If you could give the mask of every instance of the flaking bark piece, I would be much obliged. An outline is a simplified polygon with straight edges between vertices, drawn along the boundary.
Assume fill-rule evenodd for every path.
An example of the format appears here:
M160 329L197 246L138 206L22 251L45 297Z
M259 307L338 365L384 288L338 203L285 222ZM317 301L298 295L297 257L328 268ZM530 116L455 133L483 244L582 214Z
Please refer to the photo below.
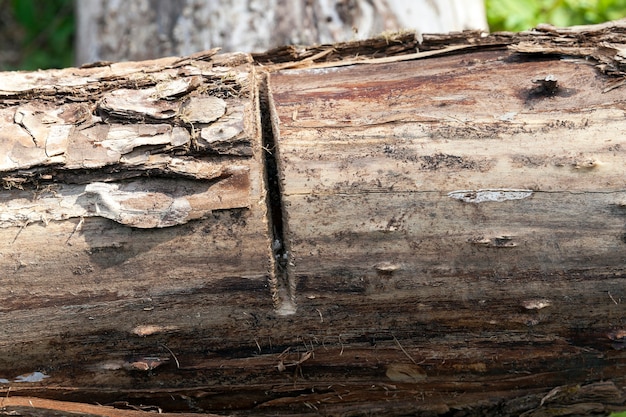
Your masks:
M188 143L190 139L189 133L186 129L178 127L173 127L167 124L151 125L118 125L111 126L105 139L98 144L107 149L112 153L119 155L127 154L139 146L152 145L162 145L181 146Z
M134 120L141 120L147 118L162 120L173 119L178 113L178 104L174 102L166 101L154 98L155 89L140 90L120 89L112 92L103 97L98 104L98 109L111 117Z
M144 178L123 182L91 182L85 185L69 184L54 185L46 192L14 191L11 201L0 201L0 228L15 227L20 225L41 222L45 224L51 221L61 221L73 218L100 217L109 219L126 226L141 229L170 227L208 216L215 210L222 210L236 208L246 208L250 206L250 175L249 168L245 166L231 166L227 167L217 165L210 182L187 179Z
M63 163L64 159L63 153L67 146L67 141L72 125L57 123L43 123L46 118L46 113L42 112L31 106L15 108L0 109L0 123L4 126L0 131L0 171L9 171L17 169L29 168L33 166Z
M161 83L153 87L142 89L118 89L104 95L97 105L99 110L110 116L124 119L137 120L149 119L160 120L169 120L179 115L180 111L180 105L175 98L188 93L196 88L201 84L201 77L190 77Z
M197 97L192 100L188 100L184 105L181 114L183 121L187 123L210 123L222 117L226 112L226 104L224 100L218 97Z
M132 227L144 228L163 227L184 223L192 209L187 199L182 197L177 198L159 191L144 191L139 189L138 184L134 183L129 184L122 188L120 184L98 183L91 183L86 186L84 195L89 203L90 210L98 215Z
M245 135L243 113L244 115L244 106L235 105L229 107L224 115L209 125L200 126L200 134L197 140L197 146L202 149L210 152L223 155L252 156L252 147L249 138Z
M59 108L53 109L49 109L37 104L27 104L16 108L14 115L14 122L24 130L32 138L35 148L43 150L43 156L39 151L40 157L45 159L39 162L58 163L63 161L63 156L67 150L70 133L73 127L73 124L67 124L59 115L63 110ZM52 161L48 160L52 157Z

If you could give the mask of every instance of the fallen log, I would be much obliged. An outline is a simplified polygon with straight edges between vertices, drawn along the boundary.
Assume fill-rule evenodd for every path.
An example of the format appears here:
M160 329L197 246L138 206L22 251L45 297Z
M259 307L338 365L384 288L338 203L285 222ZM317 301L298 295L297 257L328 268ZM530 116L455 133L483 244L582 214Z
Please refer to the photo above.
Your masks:
M4 276L1 306L0 375L7 411L22 412L27 397L41 409L107 415L103 409L70 409L66 401L134 408L133 414L150 410L241 415L316 414L549 415L605 413L625 408L624 252L626 192L624 185L624 51L626 23L622 21L602 25L561 29L543 26L527 33L483 35L474 32L417 38L407 32L365 41L301 49L285 48L259 55L203 53L188 57L37 72L0 74L1 263Z

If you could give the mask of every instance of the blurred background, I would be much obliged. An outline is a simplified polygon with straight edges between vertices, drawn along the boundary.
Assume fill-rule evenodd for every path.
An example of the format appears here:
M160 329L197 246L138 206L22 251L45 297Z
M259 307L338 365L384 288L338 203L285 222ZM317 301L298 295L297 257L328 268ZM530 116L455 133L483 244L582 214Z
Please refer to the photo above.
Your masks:
M262 51L284 44L308 45L352 40L374 36L382 32L409 29L424 33L438 33L468 29L491 31L522 31L541 23L563 26L597 23L626 17L626 0L0 0L0 70L29 70L64 67L99 61L141 60L171 55L184 55L218 46L227 51Z

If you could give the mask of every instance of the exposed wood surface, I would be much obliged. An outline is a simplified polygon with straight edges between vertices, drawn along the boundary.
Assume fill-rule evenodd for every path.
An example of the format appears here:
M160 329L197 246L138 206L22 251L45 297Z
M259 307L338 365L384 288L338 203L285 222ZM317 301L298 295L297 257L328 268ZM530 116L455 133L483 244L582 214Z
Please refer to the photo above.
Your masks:
M598 79L594 68L584 63L555 60L549 64L549 73L558 78L559 90L548 98L538 93L534 79L547 76L545 62L515 62L508 51L491 51L436 59L325 70L283 72L272 77L272 89L280 124L280 153L287 218L297 269L308 275L348 266L360 270L353 275L361 278L366 270L375 277L378 263L397 264L397 275L454 275L467 272L486 274L550 273L572 269L620 268L624 219L619 208L625 201L624 185L623 92L618 89L602 94L605 84ZM499 248L495 239L509 237Z
M63 403L45 403L44 399L125 407L146 415L151 410L239 415L416 415L586 415L625 408L626 323L623 262L626 208L623 68L621 57L624 22L563 30L544 26L530 33L480 36L473 32L430 37L420 44L410 35L304 50L280 49L275 55L216 55L214 50L191 57L44 72L0 74L0 167L5 188L0 195L0 262L5 273L0 291L0 375L7 412L23 412L28 396L40 408L74 412ZM108 416L103 409L85 408L75 412Z
M0 201L0 234L4 244L0 261L4 273L2 289L0 378L12 385L19 375L45 370L46 375L79 375L79 380L66 380L67 387L118 387L121 393L137 383L120 384L119 374L145 373L156 366L175 362L165 339L159 344L145 338L152 334L168 335L186 343L197 339L197 349L203 350L199 328L208 323L226 330L235 326L256 303L271 311L272 305L268 284L271 261L264 190L257 87L248 55L238 54L211 58L215 50L184 59L168 58L151 62L113 64L99 67L28 73L0 74L2 178L4 187ZM246 302L232 304L222 301L227 293L230 300L240 297ZM99 372L106 378L100 385L97 381ZM65 385L61 377L53 385ZM208 331L210 338L220 334Z
M43 417L68 415L74 417L142 417L156 413L160 416L165 417L197 417L201 415L197 413L164 413L156 407L135 407L128 404L117 404L118 407L126 405L129 409L123 409L110 406L91 405L87 404L42 399L31 397L7 397L0 400L0 415L10 415L29 416L34 417L39 416ZM202 414L203 416L210 417L218 416L213 414Z

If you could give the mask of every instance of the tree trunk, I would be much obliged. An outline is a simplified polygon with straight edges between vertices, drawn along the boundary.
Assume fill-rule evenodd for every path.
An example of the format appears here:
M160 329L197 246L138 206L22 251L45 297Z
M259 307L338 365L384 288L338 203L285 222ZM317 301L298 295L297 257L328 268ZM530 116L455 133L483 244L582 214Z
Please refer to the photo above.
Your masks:
M95 415L142 415L151 410L246 415L360 415L377 412L383 415L590 415L625 408L626 325L623 263L626 192L624 185L624 107L626 20L604 25L558 29L547 26L522 34L426 36L421 44L409 33L304 49L288 47L257 55L206 52L188 57L29 73L0 73L0 168L4 187L0 200L0 264L4 272L0 321L0 396L7 411L24 412L26 406ZM70 401L104 404L117 408L72 405Z
M417 30L422 33L439 33L469 29L487 29L483 0L441 0L437 1L377 0L326 0L310 1L264 0L260 1L240 0L136 0L128 3L111 0L77 1L77 64L100 61L140 60L173 55L186 55L214 47L221 47L225 51L241 51L256 52L287 44L307 45L338 42L371 37L384 31L404 29Z

